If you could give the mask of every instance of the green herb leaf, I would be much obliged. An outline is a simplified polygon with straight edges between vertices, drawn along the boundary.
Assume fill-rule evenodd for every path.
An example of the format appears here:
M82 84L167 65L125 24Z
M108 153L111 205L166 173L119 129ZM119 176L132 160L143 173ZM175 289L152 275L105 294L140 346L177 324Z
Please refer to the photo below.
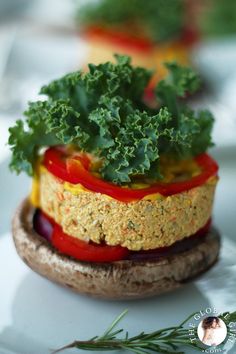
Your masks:
M53 352L52 354L58 353L70 348L76 348L81 350L102 351L117 351L117 350L130 352L138 354L150 354L154 353L165 354L188 354L188 348L196 349L198 351L204 351L204 346L198 341L190 341L189 329L186 325L190 319L194 317L194 313L186 318L183 322L176 326L160 329L150 333L141 332L140 334L132 337L126 332L125 336L120 338L116 335L125 331L121 329L114 331L114 329L128 312L126 310L118 316L112 323L104 333L103 335L94 337L86 341L77 340L70 344ZM220 316L224 321L228 327L229 334L230 332L229 322L235 322L236 316L236 311L229 313L225 313ZM224 347L225 342L218 348L222 351ZM183 350L187 347L187 351Z

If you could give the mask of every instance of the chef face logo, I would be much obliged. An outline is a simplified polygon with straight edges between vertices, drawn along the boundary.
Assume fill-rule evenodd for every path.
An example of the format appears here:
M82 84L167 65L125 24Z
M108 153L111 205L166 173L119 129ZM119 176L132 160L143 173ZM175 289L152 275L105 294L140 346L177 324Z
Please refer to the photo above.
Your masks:
M198 337L201 342L207 346L214 347L215 347L221 344L225 339L227 335L227 329L226 325L223 320L218 317L212 316L208 316L203 319L199 324L197 330Z

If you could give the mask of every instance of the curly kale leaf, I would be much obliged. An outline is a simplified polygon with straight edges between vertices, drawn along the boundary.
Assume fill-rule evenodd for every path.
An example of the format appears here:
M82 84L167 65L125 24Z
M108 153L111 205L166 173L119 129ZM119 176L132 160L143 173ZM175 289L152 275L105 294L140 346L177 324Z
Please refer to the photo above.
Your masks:
M68 99L72 107L87 115L92 109L96 107L101 96L105 95L109 97L120 96L124 99L129 99L134 102L140 107L144 107L142 100L144 90L150 80L152 73L151 71L140 67L133 67L131 64L131 59L127 56L114 55L117 62L115 66L112 62L107 62L99 65L89 64L89 72L84 74L80 71L66 75L64 77L54 81L41 89L40 93L48 96L50 100Z
M10 167L18 173L22 171L32 174L41 148L50 146L71 144L77 149L92 153L101 158L103 162L100 171L104 179L119 184L130 182L135 175L143 175L148 178L157 179L161 178L159 164L160 154L170 155L180 159L194 156L205 151L211 144L211 131L214 119L208 111L195 112L186 105L184 96L195 91L199 83L197 76L189 69L180 67L176 64L167 64L171 75L165 80L160 82L155 90L160 107L153 109L146 107L142 100L145 88L150 78L150 72L142 68L133 68L128 57L117 57L117 64L107 63L96 66L90 64L88 73L75 72L55 81L41 89L41 93L47 96L47 100L30 103L28 109L25 113L26 121L19 120L14 127L10 128L9 144L12 150L12 159Z
M150 115L142 111L132 109L128 101L123 108L123 119L121 118L122 123L113 128L114 135L113 144L105 151L103 150L102 155L106 159L102 170L102 174L105 179L111 180L116 183L123 183L131 181L131 176L139 174L155 178L160 178L160 175L158 167L159 151L158 152L159 139L162 134L163 127L171 118L167 110L160 110L156 115Z
M169 153L183 159L199 154L205 151L213 145L211 138L211 133L214 121L212 114L207 110L196 112L186 105L186 97L196 92L200 88L201 84L199 76L191 69L187 67L182 67L173 61L172 63L165 63L169 73L166 79L159 82L155 90L156 96L161 105L167 107L172 116L172 120L169 124L169 128L173 129L171 138L167 142L164 138L163 146L164 146L162 153Z
M54 133L49 133L47 126L46 121L48 106L48 102L34 102L36 103L31 103L28 111L24 114L29 117L26 121L26 128L23 120L17 120L14 127L9 128L9 132L10 134L8 143L11 147L12 153L12 158L10 164L10 168L18 173L24 170L27 174L32 175L33 173L33 169L37 159L40 147L45 146L51 146L59 144L60 142L57 138Z

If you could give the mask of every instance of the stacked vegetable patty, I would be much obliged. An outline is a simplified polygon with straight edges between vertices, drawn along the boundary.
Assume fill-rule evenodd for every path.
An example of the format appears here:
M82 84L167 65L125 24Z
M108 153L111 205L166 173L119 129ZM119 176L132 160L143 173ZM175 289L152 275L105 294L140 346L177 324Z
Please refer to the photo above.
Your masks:
M209 111L196 112L186 104L186 97L198 89L200 82L198 77L192 70L173 63L166 64L170 76L159 82L155 89L156 107L151 109L143 100L145 90L151 78L151 73L146 69L132 66L128 57L116 56L117 64L109 62L98 65L89 64L89 72L85 73L79 71L68 75L42 88L41 93L47 96L47 100L30 103L29 108L26 112L26 127L23 121L17 121L16 126L11 128L9 141L13 152L11 168L17 172L25 171L35 177L31 197L31 203L40 210L53 228L48 240L61 252L82 260L97 261L114 261L127 258L130 251L158 250L197 235L200 230L209 228L217 176L218 165L206 152L207 148L212 146L211 133L213 118ZM96 259L96 252L103 252L103 257Z

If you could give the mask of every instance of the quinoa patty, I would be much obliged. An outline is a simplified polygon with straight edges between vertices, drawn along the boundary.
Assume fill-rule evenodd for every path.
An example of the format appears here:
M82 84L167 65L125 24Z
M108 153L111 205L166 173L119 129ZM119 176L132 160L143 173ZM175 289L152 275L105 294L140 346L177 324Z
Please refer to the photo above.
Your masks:
M217 178L215 177L210 178L205 184L187 191L166 197L158 195L147 196L141 200L127 203L121 202L103 194L89 191L80 186L80 187L62 181L53 175L44 168L40 169L39 187L40 189L40 208L62 226L64 232L71 236L78 238L85 241L92 241L98 243L105 242L109 245L120 245L134 251L153 249L160 247L169 246L177 241L194 234L202 227L203 227L211 216L213 200Z

